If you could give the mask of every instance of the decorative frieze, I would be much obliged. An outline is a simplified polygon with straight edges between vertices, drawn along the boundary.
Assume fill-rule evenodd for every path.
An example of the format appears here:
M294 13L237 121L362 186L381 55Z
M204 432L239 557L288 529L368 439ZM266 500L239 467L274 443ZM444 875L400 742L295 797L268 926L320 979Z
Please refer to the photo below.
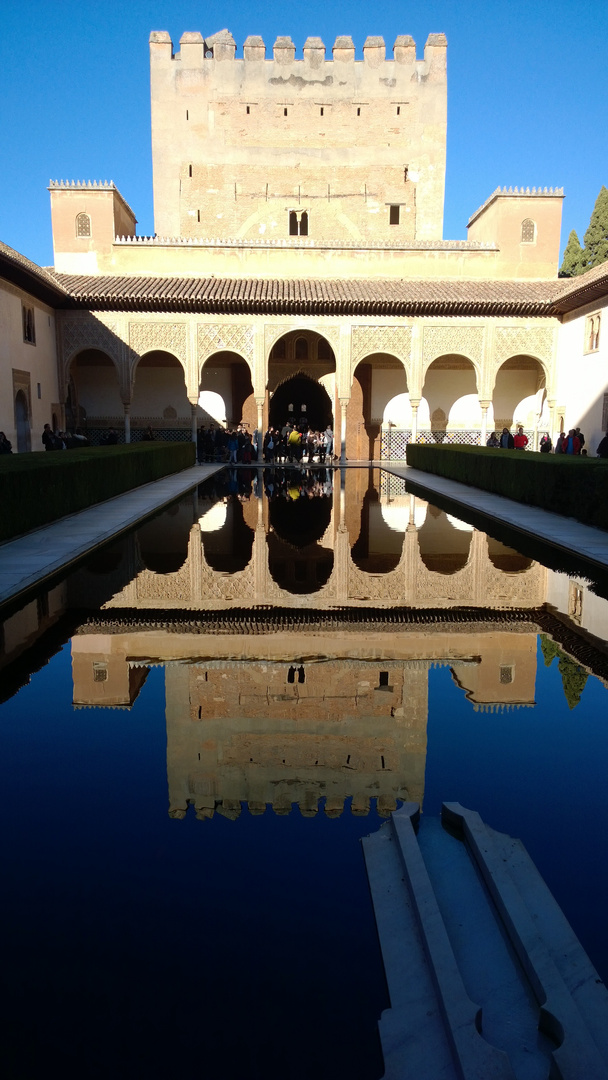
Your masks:
M159 350L171 353L185 366L187 353L186 336L187 328L186 323L137 321L129 323L129 344L132 351L139 357L148 352Z
M509 358L518 355L526 355L534 357L541 361L547 370L552 369L554 329L553 325L538 325L505 327L497 326L495 331L494 362L496 368Z
M252 325L240 324L198 324L197 347L199 368L214 352L223 351L232 351L241 355L249 365L252 371L254 363L254 331Z
M366 356L376 353L387 353L399 358L404 364L409 365L411 356L412 327L403 325L370 325L366 326L355 326L352 331L352 363L353 367Z
M437 357L456 354L469 358L478 369L481 369L483 353L483 338L484 330L482 326L473 325L452 324L454 325L441 325L425 326L423 333L423 365L425 370Z

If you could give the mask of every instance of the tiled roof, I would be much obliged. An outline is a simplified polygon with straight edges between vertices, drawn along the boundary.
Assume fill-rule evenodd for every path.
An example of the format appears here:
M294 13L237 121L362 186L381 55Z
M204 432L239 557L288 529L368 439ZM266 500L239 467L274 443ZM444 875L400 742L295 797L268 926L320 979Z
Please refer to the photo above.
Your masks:
M75 306L97 310L142 310L191 311L200 313L403 315L430 314L441 315L552 315L551 304L563 287L562 281L549 282L436 280L351 280L202 278L130 276L79 276L57 275L57 280L70 295Z
M52 271L44 269L4 243L0 242L0 276L8 280L33 296L52 306L62 306L67 298L67 294L59 279Z
M563 314L592 303L608 294L608 261L580 275L572 278L560 279L561 289L554 301L553 305L556 314Z

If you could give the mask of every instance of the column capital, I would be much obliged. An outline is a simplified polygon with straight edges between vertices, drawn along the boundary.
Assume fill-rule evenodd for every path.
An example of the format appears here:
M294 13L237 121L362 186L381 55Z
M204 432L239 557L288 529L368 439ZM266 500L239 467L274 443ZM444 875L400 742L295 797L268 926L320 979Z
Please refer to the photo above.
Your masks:
M479 399L479 403L481 408L487 410L490 406L492 404L492 400L490 399Z

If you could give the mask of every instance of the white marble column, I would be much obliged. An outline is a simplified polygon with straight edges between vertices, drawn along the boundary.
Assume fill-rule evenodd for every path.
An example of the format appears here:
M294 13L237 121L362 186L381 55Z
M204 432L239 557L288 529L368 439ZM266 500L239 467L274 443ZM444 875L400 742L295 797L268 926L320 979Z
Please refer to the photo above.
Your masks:
M257 412L257 419L258 441L257 458L258 462L263 462L263 442L264 438L263 419L264 399L256 398Z
M485 447L487 440L487 416L489 407L491 402L483 399L480 403L482 415L481 424L481 445Z
M123 403L124 413L124 431L125 443L128 444L131 442L131 433L130 410L130 403Z
M340 398L341 419L340 426L340 460L343 465L346 460L346 439L347 417L347 410L349 399L344 398Z

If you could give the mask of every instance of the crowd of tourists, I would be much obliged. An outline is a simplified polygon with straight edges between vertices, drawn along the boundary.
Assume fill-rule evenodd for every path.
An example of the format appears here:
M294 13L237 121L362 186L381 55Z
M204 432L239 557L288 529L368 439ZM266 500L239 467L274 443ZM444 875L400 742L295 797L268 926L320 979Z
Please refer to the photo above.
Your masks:
M549 433L545 432L540 439L539 448L541 453L561 453L571 455L588 456L588 452L585 446L585 437L580 428L576 427L560 433L554 447ZM518 426L516 434L512 434L507 427L502 428L502 432L493 432L488 439L486 445L492 448L499 448L525 450L529 444L529 440L524 431L522 426ZM596 451L598 457L608 458L608 433L601 441Z
M330 497L333 491L333 470L321 466L307 467L297 471L276 466L264 470L263 480L260 473L256 468L242 469L228 468L216 473L199 486L199 501L208 500L211 505L220 500L231 498L246 503L253 497L260 498L264 492L270 501L281 499L294 501L299 498Z
M262 439L262 455L266 464L317 464L324 465L331 464L334 458L334 441L333 432L329 424L324 432L310 430L304 421L297 425L288 422L281 428L269 426ZM242 423L235 428L225 429L221 426L199 427L197 434L197 460L199 464L210 462L249 465L258 461L259 441L260 436L257 428L252 435Z
M45 423L41 439L44 447L46 451L53 451L75 449L85 447L89 447L91 444L89 440L78 427L72 434L62 430L53 431L50 425Z

